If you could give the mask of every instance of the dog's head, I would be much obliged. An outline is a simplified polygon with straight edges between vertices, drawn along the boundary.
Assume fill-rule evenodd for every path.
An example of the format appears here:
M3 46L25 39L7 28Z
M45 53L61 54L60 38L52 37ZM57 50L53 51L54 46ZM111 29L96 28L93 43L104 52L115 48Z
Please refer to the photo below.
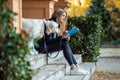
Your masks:
M47 34L53 33L57 33L59 36L60 33L59 24L54 21L48 21L50 20L46 21L47 30L46 31Z

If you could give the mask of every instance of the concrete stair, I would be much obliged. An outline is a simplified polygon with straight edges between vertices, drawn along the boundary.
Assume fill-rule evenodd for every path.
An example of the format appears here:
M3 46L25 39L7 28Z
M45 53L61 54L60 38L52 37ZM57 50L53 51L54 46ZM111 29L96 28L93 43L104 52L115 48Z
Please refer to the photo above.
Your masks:
M94 73L95 69L95 64L93 63L80 63L79 66L81 66L85 69L91 72L89 73L91 74L86 75L80 74L82 75L69 75L69 73L64 76L65 77L60 78L60 80L89 80L93 73Z
M42 66L46 65L47 64L46 59L47 61L46 54L37 54L35 55L28 55L28 57L31 67L32 70L35 70Z
M49 63L50 64L64 64L66 68L66 71L65 69L66 73L66 74L70 71L70 67L65 58L63 57L62 57L58 59L53 62ZM74 55L75 58L78 64L82 62L82 60L81 55Z
M29 59L31 66L32 71L33 69L32 73L33 75L32 80L89 80L92 74L94 73L95 69L95 64L93 63L82 63L82 59L81 55L74 55L76 59L78 64L87 70L91 71L90 72L90 74L88 75L70 75L70 67L65 59L63 55L63 53L61 50L59 54L56 58L52 59L49 58L45 55L47 54L39 54L32 56L34 55L29 55ZM51 56L55 56L56 54L56 52L51 55Z
M57 80L64 76L65 72L65 65L58 65L54 64L56 65L46 65L42 67L40 67L40 69L35 70L37 71L33 71L33 75L32 80Z

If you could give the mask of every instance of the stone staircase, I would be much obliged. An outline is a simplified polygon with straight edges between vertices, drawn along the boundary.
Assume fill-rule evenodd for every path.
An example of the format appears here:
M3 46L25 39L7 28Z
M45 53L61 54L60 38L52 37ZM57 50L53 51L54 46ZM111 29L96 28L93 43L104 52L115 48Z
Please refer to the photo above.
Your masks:
M95 69L95 63L86 63L88 62L84 63L83 64L82 59L81 55L74 55L77 61L77 63L85 69L90 71L90 74L88 75L70 75L70 68L68 64L63 55L63 53L61 50L59 54L55 59L50 59L50 58L45 55L47 54L39 54L32 56L34 55L29 55L29 60L31 65L32 73L33 76L31 80L89 80L92 74L94 73ZM55 53L54 53L50 56L54 56L57 54Z

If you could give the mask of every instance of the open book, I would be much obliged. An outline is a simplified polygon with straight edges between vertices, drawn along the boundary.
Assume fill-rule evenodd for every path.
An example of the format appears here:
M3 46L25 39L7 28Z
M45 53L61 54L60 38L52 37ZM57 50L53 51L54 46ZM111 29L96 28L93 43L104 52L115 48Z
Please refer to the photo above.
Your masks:
M74 34L79 31L79 28L75 27L71 28L73 29L68 30L68 32L64 35L69 35L70 36Z

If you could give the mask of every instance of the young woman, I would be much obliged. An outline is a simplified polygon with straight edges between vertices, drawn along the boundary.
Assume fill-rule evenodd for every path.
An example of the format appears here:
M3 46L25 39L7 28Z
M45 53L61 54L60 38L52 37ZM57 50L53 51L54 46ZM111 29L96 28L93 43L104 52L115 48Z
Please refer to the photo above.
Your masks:
M50 52L57 51L60 47L60 50L63 50L64 56L67 61L69 64L71 68L70 73L71 74L89 74L89 71L87 71L81 67L79 67L73 55L72 51L68 42L70 40L70 36L69 36L66 35L65 37L64 33L67 20L67 14L65 10L61 9L58 9L53 13L52 18L48 19L54 21L59 24L59 27L61 32L60 34L54 33L48 34L50 35L45 34L45 37L48 50ZM38 52L42 52L40 51L43 50L44 46L42 46L43 44L44 43L40 41L38 42L39 46L39 47L37 48ZM60 45L60 40L62 40L61 43ZM52 36L52 40L51 38Z

